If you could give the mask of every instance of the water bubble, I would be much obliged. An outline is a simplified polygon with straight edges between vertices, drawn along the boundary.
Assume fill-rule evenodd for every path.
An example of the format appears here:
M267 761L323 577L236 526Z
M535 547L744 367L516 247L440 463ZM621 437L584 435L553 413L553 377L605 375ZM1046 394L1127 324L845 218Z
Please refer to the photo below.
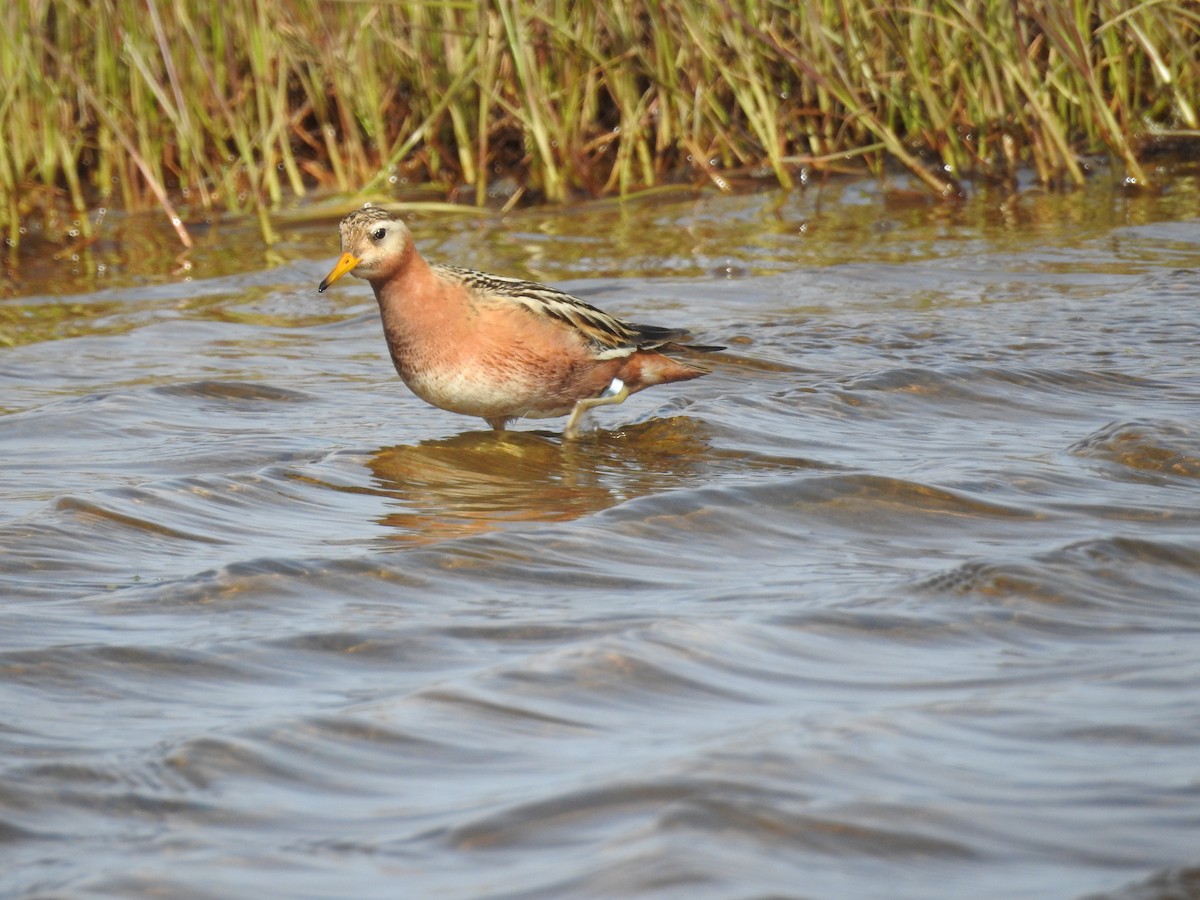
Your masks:
M398 177L394 174L388 177L389 183L394 184L398 183Z
M73 228L68 231L68 235L72 238L76 238L80 236L80 232L78 228Z
M172 217L171 222L172 226L177 228L181 226L183 221L178 217Z

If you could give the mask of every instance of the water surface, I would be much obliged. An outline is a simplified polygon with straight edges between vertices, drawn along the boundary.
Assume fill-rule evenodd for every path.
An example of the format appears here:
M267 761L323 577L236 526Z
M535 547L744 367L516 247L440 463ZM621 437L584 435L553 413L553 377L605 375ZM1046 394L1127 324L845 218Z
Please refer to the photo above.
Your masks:
M709 378L648 391L594 414L596 429L576 445L560 441L561 421L526 422L502 439L480 422L423 406L392 374L368 286L348 279L322 296L314 289L336 255L336 215L301 210L281 223L284 245L266 251L241 222L214 226L182 270L152 221L132 218L76 260L31 260L17 295L2 301L0 368L0 888L17 897L963 897L1197 896L1200 822L1200 423L1200 182L1184 173L1164 195L1128 194L1103 177L1079 194L980 195L958 207L935 206L862 183L733 197L681 192L625 204L414 219L418 243L429 258L549 281L636 320L692 327L703 340L730 344Z

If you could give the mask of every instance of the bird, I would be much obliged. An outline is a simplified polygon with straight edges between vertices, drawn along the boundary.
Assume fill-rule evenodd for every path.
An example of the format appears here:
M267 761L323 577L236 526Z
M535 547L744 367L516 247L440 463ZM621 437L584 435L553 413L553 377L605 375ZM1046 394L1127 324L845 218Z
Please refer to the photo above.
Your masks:
M498 433L515 419L569 416L563 432L564 440L578 440L587 411L598 406L622 403L628 396L650 386L689 380L710 373L710 368L679 356L720 351L725 347L686 343L691 334L685 329L629 323L555 287L455 266L428 263L417 250L410 230L399 214L373 205L351 211L339 224L342 255L317 289L322 292L347 273L370 282L379 307L385 340L398 375L416 396L437 408L482 418Z

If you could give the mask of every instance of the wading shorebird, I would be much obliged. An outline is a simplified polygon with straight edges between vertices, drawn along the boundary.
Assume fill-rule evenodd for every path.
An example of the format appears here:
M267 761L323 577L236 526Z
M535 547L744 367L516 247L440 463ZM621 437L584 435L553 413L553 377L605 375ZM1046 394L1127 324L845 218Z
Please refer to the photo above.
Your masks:
M346 273L367 280L375 291L389 352L400 378L420 399L448 411L481 417L499 432L513 419L570 416L563 431L566 439L578 438L584 414L595 406L617 404L646 387L696 378L709 372L704 366L674 358L675 354L718 351L724 348L682 343L690 335L684 330L628 323L562 291L541 284L426 262L415 248L410 231L398 214L368 206L345 215L340 224L342 256L318 288L322 292Z

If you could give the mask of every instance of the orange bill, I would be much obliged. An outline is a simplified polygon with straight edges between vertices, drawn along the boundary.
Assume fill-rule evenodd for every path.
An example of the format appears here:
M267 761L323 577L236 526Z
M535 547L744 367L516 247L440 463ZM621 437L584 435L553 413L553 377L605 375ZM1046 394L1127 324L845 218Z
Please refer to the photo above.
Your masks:
M330 285L341 277L355 268L361 261L361 259L345 251L341 256L336 264L329 274L321 282L318 289L319 292L324 292Z

